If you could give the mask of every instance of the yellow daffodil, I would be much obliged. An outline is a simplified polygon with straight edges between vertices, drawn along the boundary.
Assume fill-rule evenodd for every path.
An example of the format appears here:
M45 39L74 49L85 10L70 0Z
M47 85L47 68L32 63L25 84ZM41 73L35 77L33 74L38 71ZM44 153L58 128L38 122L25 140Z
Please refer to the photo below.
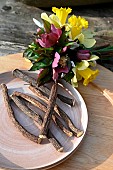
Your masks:
M42 19L47 21L51 24L52 24L57 28L61 28L64 24L65 26L66 20L67 18L69 13L71 13L72 9L70 8L65 9L67 8L61 8L59 9L55 7L52 7L52 11L56 14L51 14L49 17L46 13L42 13L41 16Z
M98 75L99 71L98 69L96 70L92 70L89 68L84 69L86 70L77 70L77 73L84 79L83 84L83 85L87 86L85 85L88 85L88 83L93 81L96 77Z
M83 78L84 79L83 83L85 86L89 84L88 83L94 80L98 74L100 72L98 70L94 70L96 71L89 69L91 68L87 68L89 67L89 62L85 60L84 60L79 63L77 63L77 64L72 70L74 74L74 76L71 80L71 83L73 87L78 87L78 83L77 82L81 80Z
M76 26L82 28L82 27L87 28L88 26L88 21L87 21L83 18L79 16L79 17L74 16L76 15L72 15L68 20L69 24L72 26Z
M66 29L67 30L69 30L70 27L70 37L73 41L76 37L77 36L81 33L82 29L83 28L87 28L88 26L88 21L87 21L83 18L79 16L80 17L76 17L75 15L72 15L68 20L69 23Z
M68 7L66 10L66 8L62 8L62 6L60 9L55 7L52 7L52 10L56 15L60 21L62 26L63 25L66 23L66 19L67 19L69 13L71 13L72 9Z
M88 61L84 60L80 61L82 62L76 63L78 64L74 67L73 68L72 70L74 74L74 76L71 80L71 83L73 87L78 87L78 83L76 83L82 79L81 75L79 75L77 70L83 70L87 68L88 68L89 64Z

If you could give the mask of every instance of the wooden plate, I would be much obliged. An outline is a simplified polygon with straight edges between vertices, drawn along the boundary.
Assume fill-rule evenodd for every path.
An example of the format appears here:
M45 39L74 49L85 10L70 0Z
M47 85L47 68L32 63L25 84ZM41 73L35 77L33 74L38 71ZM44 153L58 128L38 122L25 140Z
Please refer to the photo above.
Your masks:
M70 156L78 147L84 137L84 136L86 132L88 122L88 118L87 109L83 99L79 93L76 89L72 88L72 86L64 81L61 81L61 84L69 90L73 95L76 101L76 105L74 107L70 107L59 100L57 98L57 103L69 116L75 125L79 128L84 131L84 134L80 137L79 138L73 137L69 138L59 130L53 125L51 125L52 132L56 135L55 136L60 142L63 146L64 147L64 151L60 153L56 151L54 147L47 141L45 143L41 144L37 144L24 137L15 127L11 121L9 117L5 106L1 89L0 90L0 167L2 168L17 169L47 169L56 165L60 163ZM4 73L0 74L0 84L2 83L6 83L9 90L9 94L16 90L31 95L36 98L36 97L29 89L27 83L19 79L15 78L12 77L12 73L10 72L6 72L8 73ZM39 131L35 125L33 124L32 120L23 113L13 104L12 108L13 107L15 115L18 121L30 132L35 135L38 135ZM58 86L58 92L69 97L72 97L69 92L65 90L62 86ZM36 76L36 74L31 74L32 76ZM39 112L40 111L35 109L34 107L35 111Z

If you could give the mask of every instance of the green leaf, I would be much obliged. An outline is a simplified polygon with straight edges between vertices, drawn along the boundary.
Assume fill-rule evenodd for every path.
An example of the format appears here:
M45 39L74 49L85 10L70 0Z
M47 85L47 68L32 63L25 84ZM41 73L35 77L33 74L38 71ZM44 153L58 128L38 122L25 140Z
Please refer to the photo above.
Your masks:
M29 48L25 50L23 54L23 56L27 58L32 56L33 52L33 50Z
M68 82L70 82L74 75L75 74L71 71L67 73L63 78L64 79Z
M29 46L29 48L35 50L39 48L39 45L34 42L32 42Z
M92 53L93 53L97 52L95 53L99 52L98 53L111 52L113 51L113 46L110 46L96 50L93 50L92 48Z
M42 59L42 58L39 54L35 52L31 49L27 49L24 53L24 57L32 61L38 61Z
M66 46L70 46L75 44L75 42L68 42L64 45Z
M44 50L49 51L53 51L55 49L52 47L48 48L43 48Z
M46 75L43 79L40 80L42 81L38 82L39 87L41 85L43 85L51 80L51 76L52 78L51 74Z
M62 34L59 40L59 43L61 47L64 47L67 41L67 39L66 32L64 31L62 31Z
M56 46L55 49L56 52L60 53L62 51L62 47L60 46Z
M50 33L51 28L51 24L46 20L43 20L44 26L45 29L47 33Z
M40 82L42 78L43 79L49 72L49 68L46 68L43 70L42 71L38 77L38 82Z
M37 62L34 63L30 70L35 71L40 69L43 68L47 67L51 65L53 60L49 58L43 58L41 61Z

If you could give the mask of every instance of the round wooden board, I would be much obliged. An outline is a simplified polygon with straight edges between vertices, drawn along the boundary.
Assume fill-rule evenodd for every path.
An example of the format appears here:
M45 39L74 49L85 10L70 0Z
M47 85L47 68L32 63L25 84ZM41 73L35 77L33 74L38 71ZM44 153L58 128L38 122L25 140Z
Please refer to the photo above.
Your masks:
M76 101L76 105L74 107L70 107L67 105L58 100L57 99L57 104L67 113L77 127L84 131L84 134L79 138L73 137L69 138L54 126L56 125L52 124L51 125L51 129L55 136L60 142L63 146L65 150L61 153L57 152L53 146L47 141L46 141L41 144L37 144L24 137L18 130L11 121L9 117L5 106L3 97L1 89L0 90L0 167L2 168L17 169L46 169L54 166L60 163L69 157L78 147L84 137L86 131L88 120L87 110L84 101L78 91L75 89L69 84L62 81L63 86L64 86L68 89L69 89ZM36 98L32 92L29 89L25 82L19 79L15 78L12 77L12 73L11 72L8 72L0 74L0 84L2 83L6 83L9 90L9 94L12 94L13 91L18 91L29 94ZM17 105L12 104L16 119L30 132L35 135L39 135L39 131L37 128L34 124L32 120L23 113L15 106ZM59 86L57 91L61 94L71 97L69 93L65 91L63 87ZM33 109L39 113L39 111L37 108L33 107ZM31 73L33 77L35 75ZM40 114L42 114L41 111Z

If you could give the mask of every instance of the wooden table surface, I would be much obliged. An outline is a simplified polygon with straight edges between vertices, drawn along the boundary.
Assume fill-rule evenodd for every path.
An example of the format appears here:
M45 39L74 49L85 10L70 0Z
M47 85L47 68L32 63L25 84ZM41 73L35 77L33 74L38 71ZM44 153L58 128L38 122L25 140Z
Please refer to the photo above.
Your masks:
M85 87L81 84L83 83L79 83L79 87L78 89L85 101L88 109L88 113L89 119L87 132L85 137L81 145L78 149L69 159L57 166L50 169L59 170L76 170L74 169L81 170L113 170L113 73L105 68L101 66L96 66L99 68L100 72L99 76L97 78L94 82ZM25 61L22 57L22 54L16 54L12 55L9 55L4 57L0 57L0 73L10 71L16 68L24 69L28 69L30 67L29 63Z

